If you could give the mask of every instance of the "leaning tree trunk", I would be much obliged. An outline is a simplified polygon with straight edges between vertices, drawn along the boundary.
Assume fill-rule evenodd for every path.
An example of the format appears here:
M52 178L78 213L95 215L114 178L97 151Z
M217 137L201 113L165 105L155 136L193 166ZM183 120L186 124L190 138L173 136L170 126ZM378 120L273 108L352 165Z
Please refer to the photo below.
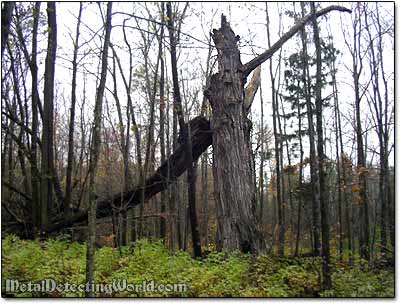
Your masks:
M211 128L213 132L213 143L214 161L213 165L214 183L214 189L217 208L218 226L222 247L229 251L239 249L244 252L257 252L265 250L265 243L261 233L258 228L253 200L255 196L252 174L252 164L250 144L250 132L251 124L247 117L247 113L244 104L244 76L237 43L238 38L231 29L226 17L222 15L221 28L213 31L213 39L218 51L219 72L213 75L209 86L205 92L210 102L212 109Z

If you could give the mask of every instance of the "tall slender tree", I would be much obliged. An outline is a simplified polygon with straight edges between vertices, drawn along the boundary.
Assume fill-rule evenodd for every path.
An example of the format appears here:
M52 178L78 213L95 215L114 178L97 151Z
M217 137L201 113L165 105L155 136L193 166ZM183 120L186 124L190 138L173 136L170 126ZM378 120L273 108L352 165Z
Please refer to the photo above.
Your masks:
M96 92L96 96L94 112L94 118L92 134L92 139L90 152L89 171L90 175L89 184L89 200L88 223L87 253L86 258L86 283L92 286L86 292L86 297L94 297L95 295L93 285L94 281L95 263L95 250L96 228L96 209L97 191L95 181L101 141L102 115L103 101L106 82L108 59L108 53L112 24L112 2L107 2L107 12L104 26L105 28L105 36L101 59L101 72L99 85Z
M278 254L283 257L284 253L284 244L285 234L283 202L281 169L282 167L281 163L280 140L280 136L278 133L277 121L278 119L278 110L277 95L275 85L275 79L273 71L272 59L269 66L269 71L271 79L272 91L273 130L274 136L275 152L276 174L276 197L278 209ZM270 23L268 11L268 3L266 3L266 17L267 35L268 47L271 48L270 29Z
M177 63L176 46L174 21L171 4L169 1L167 5L168 27L170 39L171 53L171 61L174 101L174 107L177 114L182 138L185 146L186 158L188 188L189 210L189 214L191 226L192 241L194 256L197 257L201 257L201 247L200 236L196 211L196 189L195 168L193 163L192 146L190 136L189 124L186 124L184 120L183 111L179 86Z
M54 86L55 66L57 43L56 2L47 2L48 28L48 42L46 59L45 64L44 102L43 107L43 118L42 143L42 151L41 172L42 176L41 185L41 233L47 233L49 217L53 209L53 184L54 162L53 137L54 131L53 117L54 113Z
M317 67L316 74L316 84L315 93L316 107L317 129L317 135L318 139L317 143L318 157L319 187L320 206L321 214L322 249L323 269L323 289L330 289L332 285L331 279L330 266L329 228L329 220L327 200L326 175L325 168L326 163L324 151L323 124L322 118L323 116L322 95L321 97L322 89L322 71L321 44L319 34L319 30L316 15L315 3L311 3L311 9L313 17L312 21L314 41L316 52L316 63Z
M74 48L72 66L71 102L70 115L69 127L68 142L67 170L66 176L65 199L65 203L63 206L63 210L67 210L71 208L72 186L72 175L74 155L74 142L75 120L76 94L77 76L77 61L79 46L80 27L82 12L82 2L80 2L79 10L76 28L76 33L74 43Z

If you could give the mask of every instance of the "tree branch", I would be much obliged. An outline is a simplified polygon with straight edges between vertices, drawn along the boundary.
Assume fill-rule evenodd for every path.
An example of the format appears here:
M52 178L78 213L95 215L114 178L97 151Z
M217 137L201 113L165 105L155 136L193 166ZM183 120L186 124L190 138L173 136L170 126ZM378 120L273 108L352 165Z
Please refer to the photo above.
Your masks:
M252 78L248 85L246 86L245 91L244 105L247 112L249 112L250 109L256 93L260 85L261 81L261 65L259 65L255 70L253 74Z
M246 77L258 66L267 60L271 58L274 53L282 47L282 45L295 35L299 31L310 21L312 20L313 16L311 13L302 19L287 32L274 44L266 51L258 56L247 63L243 65L243 75ZM328 7L327 7L316 12L316 17L319 17L328 13L329 12L334 10L342 12L346 12L351 13L351 10L341 6L333 5Z

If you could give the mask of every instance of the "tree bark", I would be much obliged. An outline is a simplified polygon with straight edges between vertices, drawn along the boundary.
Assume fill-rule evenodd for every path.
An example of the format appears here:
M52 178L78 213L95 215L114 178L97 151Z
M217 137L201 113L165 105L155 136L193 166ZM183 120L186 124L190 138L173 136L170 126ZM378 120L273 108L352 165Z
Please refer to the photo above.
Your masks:
M251 123L248 119L246 110L244 106L244 86L245 76L241 71L243 67L240 58L240 54L237 46L238 38L233 32L225 16L221 17L221 29L213 31L212 37L218 52L218 60L219 72L211 77L210 85L205 92L210 102L213 111L211 121L211 126L213 133L213 142L214 162L213 166L214 182L214 193L217 207L218 227L221 237L222 247L228 251L239 249L244 252L260 253L266 250L264 239L257 225L254 203L255 194L252 173L250 134Z

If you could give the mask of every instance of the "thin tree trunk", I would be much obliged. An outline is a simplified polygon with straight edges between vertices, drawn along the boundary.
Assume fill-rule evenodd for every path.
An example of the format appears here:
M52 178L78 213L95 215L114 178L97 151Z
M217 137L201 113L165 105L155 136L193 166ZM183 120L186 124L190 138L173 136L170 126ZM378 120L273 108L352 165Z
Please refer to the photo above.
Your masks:
M338 97L336 83L336 72L335 61L333 61L331 67L331 71L333 90L335 116L335 120L336 157L337 163L336 162L337 175L338 197L338 215L337 228L339 235L339 259L342 260L343 258L343 225L342 214L343 196L346 196L343 177L344 172L342 170L343 165L342 152L339 148L342 148L342 139L341 130L340 115Z
M31 60L32 88L32 128L31 151L31 176L32 198L30 208L33 215L32 225L34 234L39 233L40 227L40 178L38 164L38 157L37 153L38 143L38 110L39 103L38 94L37 55L37 41L38 27L40 8L40 2L35 2L32 34L32 56Z
M172 16L172 12L171 3L168 1L167 6L168 26L170 38L172 73L174 92L174 99L175 109L177 112L180 129L183 141L186 147L186 157L188 189L189 209L192 237L192 241L194 257L201 257L201 246L200 237L197 220L196 207L196 187L195 168L193 163L192 146L189 125L184 122L181 98L179 88L176 52L176 43L174 29L174 20Z
M289 148L289 141L287 137L286 124L286 119L284 119L283 124L283 128L284 132L283 135L285 139L286 151L287 158L288 162L289 170L287 174L287 179L289 200L290 212L288 215L289 216L290 228L290 246L291 254L293 254L293 240L294 220L294 216L293 218L294 211L293 200L292 187L292 183L290 170L291 166L291 158ZM283 116L283 117L287 114L285 114L283 102L281 96L280 97L281 101L281 105Z
M318 167L319 175L320 199L321 221L322 243L322 274L323 278L322 285L323 289L330 289L332 286L331 278L330 261L329 232L329 220L326 182L325 161L324 146L323 129L323 123L322 118L323 113L321 92L322 88L322 69L321 48L318 25L315 14L315 4L311 3L312 14L314 15L313 24L314 42L316 50L316 63L317 67L316 76L316 86L315 90L316 96L316 107L317 129L318 145L317 143L318 151Z
M260 84L260 107L261 111L260 124L260 140L261 148L259 176L259 198L260 208L259 221L261 224L263 219L264 205L264 139L265 141L264 134L264 105L262 93L262 87Z
M47 233L49 218L51 215L53 207L53 178L54 168L53 132L54 90L54 81L57 40L56 7L55 2L47 2L48 26L48 44L45 65L44 103L43 108L43 119L42 144L42 151L41 172L42 176L41 187L41 231L42 235Z
M298 95L297 96L297 111L299 140L300 154L300 162L299 173L298 188L303 188L303 165L304 155L302 137L302 121L301 114L300 99ZM303 201L302 196L299 196L298 201L297 221L296 236L296 240L295 251L294 256L298 256L299 250L300 235L301 223L301 215L302 203Z
M71 203L72 189L72 175L74 155L74 138L75 116L76 92L77 70L77 58L79 46L80 25L81 21L82 9L82 1L80 4L76 29L76 34L74 44L74 51L72 65L72 81L71 102L70 117L69 126L68 145L67 168L66 176L65 199L65 203L63 206L63 211L68 211L72 207Z
M160 46L160 82L159 86L160 92L160 103L159 107L160 125L160 142L161 164L166 160L165 137L165 82L164 75L165 71L164 62L164 58L162 44L164 37L164 24L161 25L160 43L159 48ZM161 238L166 239L166 220L164 216L160 220L160 234ZM166 204L168 196L168 192L166 193L163 191L161 194L161 213L166 213ZM165 15L164 3L161 3L161 13L162 23L164 23L164 13ZM169 172L166 174L169 175ZM168 182L168 180L165 181Z
M312 191L312 214L313 246L313 252L315 256L319 256L321 247L320 238L320 214L319 195L317 169L316 155L315 148L315 139L312 104L311 99L311 82L307 60L308 55L307 50L307 39L304 27L301 31L302 44L303 50L303 78L305 90L307 112L308 124L308 131L310 147L310 168ZM301 4L302 10L302 15L305 16L305 9L303 1Z
M280 135L278 135L277 126L277 103L276 96L275 81L273 73L272 61L271 60L269 68L272 85L272 99L273 121L273 128L275 148L276 175L276 190L277 194L276 201L277 199L278 219L278 225L279 229L278 236L278 255L283 257L284 253L284 242L285 232L284 223L283 202L281 180L281 165L280 152L279 145ZM268 10L268 5L266 2L266 15L267 29L268 47L271 47L270 36L270 24Z
M120 147L123 159L124 180L121 188L121 192L127 191L130 185L129 162L129 130L130 126L129 123L130 119L129 112L129 107L127 107L127 116L128 122L127 127L127 135L125 139L125 126L123 120L122 111L120 101L118 96L118 92L116 75L115 56L113 58L113 70L112 74L114 87L113 94L117 110L118 118L118 128L120 140ZM127 239L127 213L126 209L122 206L122 210L118 217L119 217L121 224L118 225L116 238L118 239L118 246L126 245Z
M170 193L168 198L168 218L169 218L168 226L169 225L169 247L172 253L175 248L175 244L177 241L179 229L178 229L178 221L177 221L176 206L179 202L177 198L178 198L178 193L177 193L177 181L176 179L171 182L171 165L172 163L169 160L171 156L171 148L173 151L175 151L177 147L177 125L176 125L176 111L173 110L172 118L173 122L172 122L172 134L171 134L171 127L170 127L170 104L168 103L167 106L166 118L167 118L167 155L168 155L168 159L167 159L167 175L166 175L166 181L168 182L168 185L171 182L170 186ZM167 94L166 95L169 96L171 94L169 93L169 85L168 84L170 82L168 80L167 66L165 66L165 77L166 77L166 81L165 82L167 85L166 87L167 88ZM178 247L181 245L178 238ZM172 138L172 140L169 140L169 138ZM166 56L163 57L166 58Z
M107 13L105 23L105 35L101 61L102 61L100 81L96 94L96 99L94 113L94 118L92 138L89 167L90 174L89 187L89 200L88 223L87 253L86 258L86 283L91 284L93 289L95 266L95 250L96 228L96 208L97 192L95 184L95 179L101 141L102 112L104 92L106 83L108 51L111 31L112 2L107 2ZM94 297L95 293L92 288L85 292L86 297Z
M361 21L358 21L358 27L356 22L354 26L353 47L353 79L355 98L356 131L357 145L357 170L359 177L359 189L358 202L360 209L361 224L360 229L360 256L369 261L369 220L368 209L366 169L363 140L362 135L361 115L360 106L361 101L359 83L362 67L362 62L360 46L361 32ZM357 7L358 16L360 17L360 4L358 2Z

